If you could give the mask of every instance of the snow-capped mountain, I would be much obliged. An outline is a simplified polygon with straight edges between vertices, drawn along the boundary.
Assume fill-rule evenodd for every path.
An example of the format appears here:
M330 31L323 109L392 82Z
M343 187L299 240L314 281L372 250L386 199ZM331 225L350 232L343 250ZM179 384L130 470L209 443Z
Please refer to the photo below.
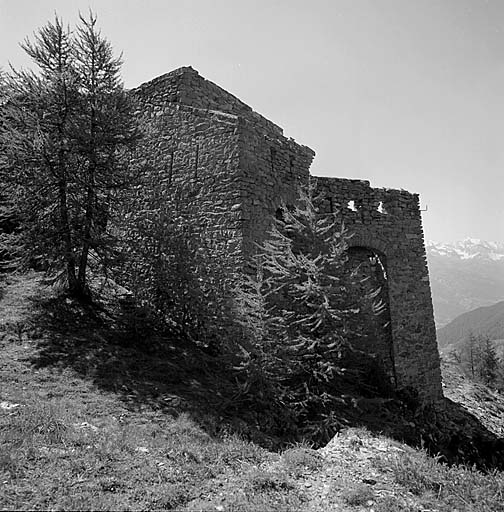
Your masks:
M496 242L491 242L483 241L479 239L468 238L462 241L459 241L454 244L446 244L429 241L426 242L426 247L428 254L442 256L452 257L462 259L487 259L495 261L499 261L504 260L504 243L500 244Z
M443 326L462 313L483 306L488 306L500 301L504 300L504 244L469 238L452 244L427 242L426 246L436 323L438 327Z

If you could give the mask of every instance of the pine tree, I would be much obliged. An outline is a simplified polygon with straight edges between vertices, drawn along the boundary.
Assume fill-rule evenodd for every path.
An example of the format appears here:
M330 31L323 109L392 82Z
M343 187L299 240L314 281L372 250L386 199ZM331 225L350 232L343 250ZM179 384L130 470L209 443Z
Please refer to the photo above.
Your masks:
M128 98L119 79L120 59L114 58L110 44L96 28L96 17L91 13L88 19L81 17L75 36L58 18L38 31L33 42L27 40L21 45L38 68L38 72L13 70L4 81L7 100L0 109L0 146L4 156L0 168L3 179L17 189L17 206L23 222L24 248L28 259L44 257L51 270L61 270L70 292L79 296L89 295L87 276L90 254L105 264L112 240L107 229L107 221L116 192L128 185L129 177L118 157L121 150L131 147L136 138L137 132Z
M348 322L358 309L351 280L346 268L346 256L348 233L335 215L320 215L317 210L315 197L316 181L312 178L307 189L301 189L295 207L283 206L281 218L276 219L266 241L259 246L255 261L254 271L243 281L237 292L237 311L245 332L242 367L254 384L275 389L279 401L287 404L307 429L322 430L324 424L331 424L334 405L340 401L339 390L334 387L335 377L343 373L342 356L349 347L350 330Z
M480 336L479 340L481 348L480 351L479 372L479 377L484 384L488 386L494 385L498 376L499 364L499 360L495 346L488 336Z
M75 109L77 94L76 76L72 67L72 48L70 32L57 17L54 24L50 23L40 30L33 43L26 40L21 46L39 68L39 75L29 71L14 71L4 80L7 100L2 107L2 121L0 127L0 145L5 157L2 163L2 178L18 190L18 206L22 216L29 255L43 254L49 259L59 260L64 267L69 288L73 290L77 287L73 234L71 226L69 192L71 163L69 137L70 118Z

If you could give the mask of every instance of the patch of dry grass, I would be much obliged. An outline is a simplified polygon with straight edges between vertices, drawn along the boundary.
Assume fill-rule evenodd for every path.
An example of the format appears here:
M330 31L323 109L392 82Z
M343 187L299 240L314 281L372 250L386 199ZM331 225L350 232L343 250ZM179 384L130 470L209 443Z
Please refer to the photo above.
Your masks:
M288 473L294 476L299 476L307 471L316 471L322 467L323 463L321 455L316 451L304 445L299 445L284 451L281 458L283 465Z
M94 509L162 509L179 507L191 500L204 496L218 476L229 471L239 471L245 462L256 465L267 459L267 453L255 445L231 436L223 440L213 438L205 432L187 415L171 418L153 414L145 415L125 411L121 416L101 417L92 413L89 402L84 413L81 404L54 401L47 403L28 403L0 416L0 481L3 489L0 499L0 508L8 510L29 509L83 510Z
M402 453L393 458L380 459L374 462L381 471L392 471L396 482L408 493L415 495L422 506L426 509L431 509L448 512L453 510L483 512L493 512L504 511L504 479L502 473L498 471L484 473L474 468L457 465L449 466L421 451L410 453Z

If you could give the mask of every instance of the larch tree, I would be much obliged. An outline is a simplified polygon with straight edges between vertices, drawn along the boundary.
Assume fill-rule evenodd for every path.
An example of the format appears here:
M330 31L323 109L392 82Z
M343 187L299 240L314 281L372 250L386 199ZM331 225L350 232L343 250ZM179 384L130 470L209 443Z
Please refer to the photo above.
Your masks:
M299 189L299 197L294 207L284 205L267 238L258 248L253 270L236 290L236 311L244 330L244 341L241 348L242 362L237 368L247 375L246 386L276 390L276 398L289 407L310 432L330 436L337 421L333 417L335 406L340 400L339 391L334 384L338 377L345 373L343 356L351 348L352 319L358 312L360 298L356 296L357 289L346 266L349 234L336 215L320 215L316 207L316 182L313 178L307 187Z
M0 169L4 181L16 189L17 205L23 221L24 246L27 259L43 258L51 270L60 271L71 294L78 296L88 296L88 269L91 252L100 263L106 263L112 245L107 228L107 219L117 191L129 185L131 180L128 168L119 157L121 151L131 147L137 138L138 132L129 100L120 80L121 60L113 55L112 47L96 28L96 17L91 12L87 19L81 16L75 34L57 18L38 31L33 41L26 40L21 46L38 68L37 72L12 70L4 79L6 101L0 110L0 147L4 154Z
M5 80L7 98L1 110L0 143L5 158L2 163L2 178L14 188L18 197L17 205L22 213L24 232L26 238L27 258L41 253L49 260L56 261L64 266L69 288L73 290L77 288L77 279L75 271L75 258L69 209L70 155L69 132L70 120L76 105L76 76L72 67L72 47L70 30L64 27L60 20L56 19L54 24L50 23L39 31L33 44L27 40L21 45L39 69L39 73L12 70Z
M482 336L480 339L481 346L479 370L480 379L485 384L489 386L494 385L498 377L499 363L500 363L495 345L488 336Z
M134 172L119 158L118 150L131 147L139 136L136 120L132 114L131 103L123 88L120 78L121 58L114 57L112 45L102 37L96 26L96 17L91 12L87 19L81 16L74 45L74 65L79 78L78 87L78 99L75 118L72 128L72 137L78 169L76 176L83 193L80 205L83 218L80 233L80 253L77 278L80 286L84 289L86 285L86 273L90 251L103 263L107 262L111 245L107 226L116 191L126 188L134 182Z

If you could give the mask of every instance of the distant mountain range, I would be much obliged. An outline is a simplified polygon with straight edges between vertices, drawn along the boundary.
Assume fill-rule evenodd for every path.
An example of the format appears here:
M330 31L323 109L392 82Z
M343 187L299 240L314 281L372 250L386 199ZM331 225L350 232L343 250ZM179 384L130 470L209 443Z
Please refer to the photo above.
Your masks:
M427 242L426 247L436 323L439 329L461 314L483 306L488 306L504 300L504 244L483 241L478 239L467 239L462 241L451 244Z
M462 314L448 324L437 331L437 337L440 350L449 346L457 346L468 337L471 333L485 335L494 340L503 340L498 344L501 345L504 340L504 300L491 306L481 307L469 312Z

